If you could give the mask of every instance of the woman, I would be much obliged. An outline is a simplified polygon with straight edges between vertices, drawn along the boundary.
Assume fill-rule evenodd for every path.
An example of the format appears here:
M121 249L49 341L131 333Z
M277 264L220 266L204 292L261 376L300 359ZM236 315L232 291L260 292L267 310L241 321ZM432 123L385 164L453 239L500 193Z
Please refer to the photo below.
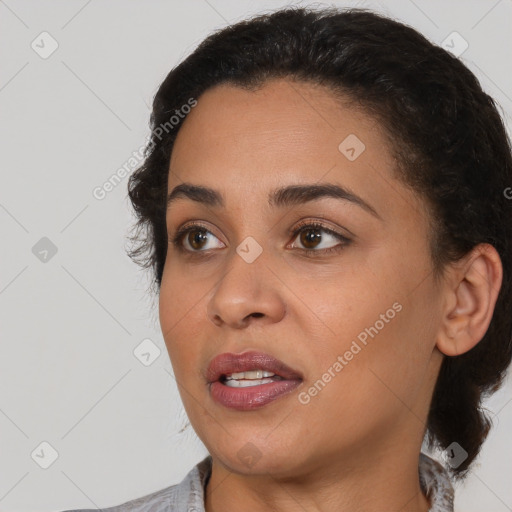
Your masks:
M407 26L368 11L289 8L232 25L212 35L166 77L154 98L151 137L143 166L131 177L129 195L139 218L131 257L154 272L155 291L159 296L160 323L187 415L209 453L179 484L106 511L176 511L265 510L453 512L453 482L465 479L491 426L479 406L484 393L497 390L511 361L511 271L512 209L505 192L512 182L511 148L495 104L461 62ZM444 465L420 451L424 440L445 453Z

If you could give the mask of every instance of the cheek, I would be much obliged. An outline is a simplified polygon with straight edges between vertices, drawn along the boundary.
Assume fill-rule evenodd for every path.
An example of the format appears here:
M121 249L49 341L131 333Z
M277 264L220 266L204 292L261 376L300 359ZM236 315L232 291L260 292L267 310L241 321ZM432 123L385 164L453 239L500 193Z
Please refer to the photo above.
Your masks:
M370 333L376 334L385 331L394 320L400 307L399 300L401 292L392 285L395 281L382 266L378 269L374 266L375 275L367 266L355 264L328 276L323 276L316 280L316 285L303 281L301 294L309 310L307 317L319 327L324 337L323 345L327 345L341 353L349 348L351 341L360 339L361 343L370 338ZM305 322L301 327L307 331L311 330ZM298 314L298 323L303 322Z
M406 415L413 409L424 380L428 357L426 353L417 351L417 340L411 337L411 311L404 308L399 311L398 303L394 308L381 308L373 304L355 320L354 314L345 317L347 328L331 339L327 346L325 339L322 353L316 350L311 354L312 367L305 392L310 394L309 410L313 418L323 418L323 428L337 429L343 423L347 438L356 438L383 425L392 425L399 416ZM328 411L330 427L325 424L326 411ZM387 322L378 317L381 312ZM325 387L319 380L326 382Z
M190 283L190 278L180 273L165 270L163 275L159 299L159 315L162 334L172 363L176 373L182 373L192 367L200 349L200 345L197 341L204 330L204 324L206 312L206 289L203 290L201 284L196 282L192 287Z
M427 364L431 353L432 329L431 313L433 297L428 278L421 287L417 285L421 273L416 266L420 263L413 263L397 254L383 251L374 252L372 259L359 266L354 262L353 271L345 271L322 278L317 286L303 280L303 291L308 293L307 303L309 310L308 318L297 315L302 331L311 335L314 339L315 378L332 368L340 355L343 359L343 378L337 378L338 385L348 386L356 396L362 392L372 403L383 393L390 393L379 377L393 389L407 389L414 393L412 383L418 381Z
M365 403L371 405L373 412L380 410L383 415L387 415L391 409L398 414L414 408L419 394L428 376L428 368L432 353L434 336L432 328L430 296L428 290L418 288L413 295L395 295L401 299L393 302L385 301L373 305L371 313L351 338L361 349L352 359L344 369L349 389Z

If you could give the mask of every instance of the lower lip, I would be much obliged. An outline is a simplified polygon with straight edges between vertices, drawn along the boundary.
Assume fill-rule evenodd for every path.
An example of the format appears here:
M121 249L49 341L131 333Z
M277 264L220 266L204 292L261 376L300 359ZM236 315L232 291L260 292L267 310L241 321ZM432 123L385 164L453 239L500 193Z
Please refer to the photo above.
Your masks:
M281 380L274 382L242 388L230 387L218 381L211 383L210 388L210 392L213 400L222 405L229 408L242 411L257 409L289 393L300 385L301 380Z

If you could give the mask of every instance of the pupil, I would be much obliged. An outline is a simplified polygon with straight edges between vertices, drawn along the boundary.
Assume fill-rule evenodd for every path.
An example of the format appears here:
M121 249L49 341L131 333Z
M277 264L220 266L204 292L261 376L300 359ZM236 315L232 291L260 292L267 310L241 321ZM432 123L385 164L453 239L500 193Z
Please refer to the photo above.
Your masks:
M202 247L202 243L200 242L204 242L207 238L205 233L201 231L191 231L189 234L189 241L190 243L193 248L197 249Z
M303 231L301 235L301 242L305 247L310 248L309 244L313 243L313 247L316 247L315 242L320 242L321 237L320 230L316 229L315 230L311 229L308 230L304 231ZM313 235L307 235L310 234L313 233Z

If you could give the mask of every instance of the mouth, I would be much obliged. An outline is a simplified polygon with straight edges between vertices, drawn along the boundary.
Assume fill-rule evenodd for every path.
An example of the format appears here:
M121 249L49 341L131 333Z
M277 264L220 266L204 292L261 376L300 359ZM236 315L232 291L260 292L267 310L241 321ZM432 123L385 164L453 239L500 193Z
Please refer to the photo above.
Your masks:
M225 353L214 358L209 364L206 375L210 393L213 400L223 406L238 410L250 410L261 407L287 394L300 385L303 379L301 374L281 361L265 353L251 351L239 354Z
M260 352L252 351L239 354L229 353L220 354L211 361L208 367L206 375L208 383L212 383L218 381L241 380L255 380L270 378L274 378L277 380L302 380L302 375L271 355Z

